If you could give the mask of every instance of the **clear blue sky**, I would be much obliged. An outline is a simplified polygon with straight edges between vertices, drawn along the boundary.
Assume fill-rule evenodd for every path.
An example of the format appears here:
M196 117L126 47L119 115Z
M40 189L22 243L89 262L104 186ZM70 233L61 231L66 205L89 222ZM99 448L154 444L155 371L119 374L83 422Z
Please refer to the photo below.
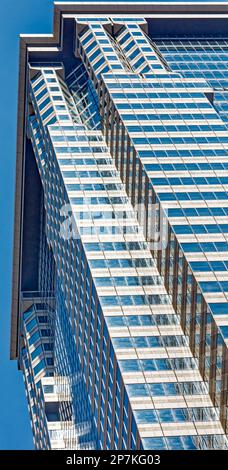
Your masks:
M19 33L52 33L53 0L3 0L1 4L0 27L1 66L0 79L1 106L0 119L1 153L0 160L0 214L1 218L0 233L1 260L0 267L0 289L1 293L0 302L0 402L0 450L17 449L32 449L33 445L23 383L22 374L18 372L16 362L9 360L10 307L11 301L11 279L13 219L16 135L17 108L18 68L19 46Z

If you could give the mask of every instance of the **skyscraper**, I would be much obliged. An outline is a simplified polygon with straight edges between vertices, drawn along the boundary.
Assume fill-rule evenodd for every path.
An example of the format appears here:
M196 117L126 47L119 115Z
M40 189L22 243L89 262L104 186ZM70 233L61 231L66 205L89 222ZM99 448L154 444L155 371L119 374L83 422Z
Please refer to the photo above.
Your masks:
M19 88L11 344L11 358L16 359L23 373L35 444L40 449L227 449L228 305L228 199L227 195L228 117L228 64L227 9L226 0L211 4L205 1L165 2L56 2L54 8L54 34L50 36L21 36Z

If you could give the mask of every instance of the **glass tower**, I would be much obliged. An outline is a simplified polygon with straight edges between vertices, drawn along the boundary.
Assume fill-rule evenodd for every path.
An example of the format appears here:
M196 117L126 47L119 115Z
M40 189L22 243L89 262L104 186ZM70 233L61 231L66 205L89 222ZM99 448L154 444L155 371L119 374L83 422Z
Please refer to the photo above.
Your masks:
M228 313L228 46L226 2L181 2L144 1L140 3L128 2L65 2L55 4L53 36L21 36L19 88L11 342L11 358L16 359L23 374L36 449L227 449ZM167 16L167 4L172 4L172 14Z

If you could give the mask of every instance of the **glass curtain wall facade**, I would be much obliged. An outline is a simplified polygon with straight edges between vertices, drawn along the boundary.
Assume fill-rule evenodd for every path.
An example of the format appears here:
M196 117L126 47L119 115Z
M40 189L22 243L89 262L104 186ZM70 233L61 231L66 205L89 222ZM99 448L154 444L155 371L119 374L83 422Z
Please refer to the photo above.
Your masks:
M73 55L70 61L64 47L70 34L63 34L62 53L53 50L48 59L41 48L27 60L24 133L23 219L21 241L21 266L18 293L18 302L15 358L23 372L36 449L227 449L228 279L228 199L227 195L228 115L228 39L216 33L164 34L153 31L153 15L105 14L100 15L77 14L77 8L70 18Z

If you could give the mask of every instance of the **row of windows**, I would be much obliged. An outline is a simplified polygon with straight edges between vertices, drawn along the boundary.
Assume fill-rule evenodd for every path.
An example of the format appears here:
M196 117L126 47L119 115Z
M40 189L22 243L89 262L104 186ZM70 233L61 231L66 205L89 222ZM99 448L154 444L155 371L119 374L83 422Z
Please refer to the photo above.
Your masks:
M138 242L131 241L127 242L108 242L92 243L94 242L84 244L85 251L129 251L133 250L135 251L142 250L147 248L147 246L146 242Z
M129 78L129 82L120 82L122 83L116 81L112 82L110 78L108 81L108 88L113 89L131 89L129 88L138 89L144 89L147 95L149 88L152 92L152 90L160 88L162 93L163 89L174 88L180 89L182 88L186 89L191 88L209 88L208 84L204 80L195 82L186 82L182 83L180 80L176 81L172 79L172 75L167 74L167 78L163 85L163 86L157 81L150 80L147 84L145 81L141 82L138 80L134 81ZM155 55L152 49L149 50ZM146 50L143 47L142 50ZM170 81L167 79L170 78ZM172 91L171 94L172 97Z
M204 407L200 408L194 407L196 408L175 408L171 409L149 410L151 409L144 410L140 410L134 411L134 415L137 423L140 424L145 423L149 423L151 424L160 422L164 423L192 421L216 421L216 416L215 412L213 408L208 408Z
M174 347L187 346L187 339L183 336L177 336L179 335L174 336L170 335L171 336L147 336L149 337L139 336L136 337L132 336L130 337L112 338L113 347L119 349L138 348L149 348L170 347Z
M122 184L120 183L83 183L79 184L75 183L70 184L66 183L66 188L70 191L118 191L122 190Z
M155 121L176 121L199 120L203 120L203 122L211 119L219 121L219 116L215 113L205 113L201 112L195 113L189 113L188 111L185 113L177 113L172 112L168 113L164 111L163 113L159 113L154 109L154 113L137 113L127 114L123 109L120 113L125 121L131 121L136 120L141 122L145 120L148 121L153 121L154 129L158 129ZM119 107L119 103L117 106Z
M101 171L79 171L73 170L75 171L62 171L62 175L67 178L91 178L104 177L108 178L114 176L115 176L116 171L114 169L113 172L105 170Z
M55 147L55 150L57 154L68 153L91 153L98 153L103 152L106 150L105 147L99 146L99 147L90 145L92 146L88 147L84 146L76 147L78 146L73 147L67 146L69 147Z
M175 145L182 144L206 144L210 143L217 144L215 143L221 144L223 143L228 144L228 137L222 136L199 136L167 137L146 137L146 135L143 137L132 137L132 142L136 145L164 145L177 144Z
M158 197L162 202L162 200L167 201L174 201L178 199L179 201L210 200L224 200L228 199L228 195L227 192L221 191L212 192L207 191L189 192L178 192L178 191L174 193L172 192L158 193ZM206 228L210 230L216 229L216 225L211 225ZM226 228L225 226L223 227L222 225L222 228Z
M126 385L126 389L130 397L144 397L149 396L153 397L160 396L168 396L189 395L201 395L207 393L205 385L203 382L199 382L184 382L152 383L146 383L141 384L137 383Z
M156 40L156 44L167 62L173 71L180 70L183 77L190 77L195 76L206 79L210 85L216 89L227 87L228 70L227 65L227 56L226 51L227 45L226 41L219 39L215 42L213 38L208 38L207 41L194 38L189 38L189 40L185 40L181 39L175 41L169 40Z
M201 110L210 109L211 111L211 105L208 103L204 101L198 103L192 102L185 103L181 102L175 102L177 103L171 102L163 103L159 102L155 103L151 102L143 102L139 103L138 100L135 102L131 100L131 102L123 102L123 98L121 98L121 102L116 102L116 106L118 110L143 110L147 109L150 110L155 109L159 110L164 109L167 114L167 110L182 110L186 109L189 113L190 110L203 109Z
M205 272L210 271L227 271L228 269L228 261L224 261L211 261L210 262L204 261L192 261L190 264L194 272L195 271Z
M203 242L199 243L181 243L182 249L183 247L184 252L217 252L215 251L224 252L228 252L228 243L224 242L216 242L212 243L206 242Z
M228 177L213 177L207 176L209 177L191 177L172 178L166 177L168 178L153 177L153 186L157 185L158 186L162 185L166 186L169 185L173 186L190 185L215 185L224 184L224 185L228 184Z
M175 217L196 217L200 216L207 217L224 217L228 215L228 208L224 207L223 209L220 207L211 207L210 209L208 208L197 208L175 209L169 209L165 211L169 218Z
M197 234L202 234L217 233L219 234L224 233L228 233L228 224L222 224L214 225L216 224L206 225L196 225L192 224L190 225L173 225L173 229L176 234L190 234L190 235L194 233Z
M111 328L133 327L144 326L152 326L171 325L175 325L179 323L178 317L174 314L157 314L155 315L137 315L115 316L107 316L106 321L107 325Z
M136 360L138 359L119 360L119 364L122 372L139 372L143 371L146 372L176 370L193 369L197 369L197 364L193 358L171 358L167 359L163 358L157 359L148 359Z
M164 92L156 93L152 93L148 92L148 91L144 93L114 92L112 90L112 97L115 99L125 99L129 100L140 99L152 99L150 100L159 99L167 99L169 105L170 101L170 100L177 99L189 99L193 100L195 99L199 99L203 100L205 95L201 92L190 92L192 93L184 92L180 93L176 92L166 92L164 89ZM201 106L201 101L200 104Z
M100 278L96 276L95 281L96 286L106 287L119 286L146 286L161 285L162 283L161 278L157 276L151 277L153 276L140 276L134 277L136 276L125 277L119 276L121 277L104 277Z
M177 369L181 369L186 367L193 368L195 367L195 362L189 359L183 360L175 359L169 360L161 363L159 359L155 361L144 362L140 363L140 367L143 363L146 369L153 370L170 370L174 368ZM139 260L119 260L121 261L115 260L91 260L91 263L105 261L106 265L113 267L113 262L115 267L125 267L125 264L120 264L127 262L126 268L129 266L128 262L133 261L132 265L133 267L133 263L139 263L139 266L154 266L154 262L152 260L148 260L148 263L145 259ZM155 319L155 324L166 324L170 321L180 323L176 315L156 315L157 322ZM140 319L145 317L145 322L151 326L152 322L150 315L146 316L142 315L136 316L126 317L125 318L129 319L129 322L134 325L142 324L143 320ZM88 331L86 331L88 322L88 317L86 314L85 319L85 329L84 340L87 341L87 337ZM141 296L132 296L130 299L134 302L134 297L141 302L145 299ZM142 338L140 344L147 344L147 338ZM113 306L113 298L107 298L103 301L111 302ZM82 332L82 321L80 324L80 332ZM129 367L136 367L131 362ZM63 259L63 269L65 269L65 264ZM167 341L175 342L176 340L172 339ZM125 362L120 364L125 368ZM87 297L87 301L89 304L89 294ZM152 301L152 300L152 296L148 299ZM85 350L85 356L87 356L87 352ZM80 290L85 293L84 289ZM99 324L97 329L99 332ZM107 321L110 321L108 316ZM115 264L118 261L118 265ZM155 296L153 296L153 299L155 299ZM118 316L114 319L119 318ZM120 300L122 301L122 296ZM174 361L176 362L169 362ZM126 301L129 302L129 300ZM81 317L83 318L81 314ZM136 340L139 341L139 339ZM103 406L102 409L103 412ZM157 297L156 300L157 302ZM83 328L84 330L84 325ZM91 330L92 332L92 327Z
M218 157L223 157L228 156L228 150L224 148L218 148L214 149L210 148L200 149L188 149L190 148L182 149L178 149L171 148L173 149L166 150L160 149L156 150L152 149L148 150L138 150L137 152L140 157L145 158L182 158L198 158L205 157L209 158Z
M227 170L228 168L228 162L218 162L214 163L164 163L160 164L144 163L144 166L147 171L168 171L166 172L173 171L197 171L201 170L205 171L210 170Z
M226 126L223 126L222 123L218 125L211 124L209 125L205 124L190 125L163 125L165 126L159 125L154 126L150 125L142 125L144 124L138 125L126 125L127 129L128 129L129 133L145 133L150 132L154 133L165 132L210 132L218 132L216 131L226 132L227 130ZM126 117L124 114L124 119L126 119Z
M89 265L90 263L91 268L95 269L104 268L131 268L131 267L135 268L152 267L154 266L154 262L151 258L147 259L143 258L138 258L134 259L128 258L130 259L105 259L89 260Z
M212 435L190 436L189 435L180 437L177 436L173 437L158 437L146 438L142 439L143 445L143 449L149 450L153 449L168 450L184 450L211 449L215 449L220 450L226 448L226 444L223 435Z

